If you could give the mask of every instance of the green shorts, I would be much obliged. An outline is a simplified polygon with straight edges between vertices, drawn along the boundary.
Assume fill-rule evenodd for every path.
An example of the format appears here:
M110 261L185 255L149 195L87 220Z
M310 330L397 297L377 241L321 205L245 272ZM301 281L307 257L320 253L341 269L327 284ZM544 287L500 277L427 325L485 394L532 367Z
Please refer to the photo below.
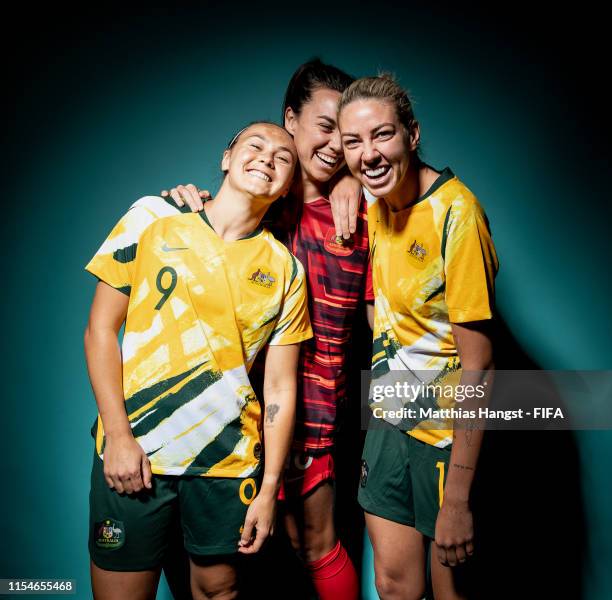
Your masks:
M435 536L435 525L439 509L442 503L443 493L450 456L450 448L438 448L420 441L385 422L381 422L376 428L368 431L363 452L360 484L358 494L358 502L366 512L399 523L413 527L432 540Z
M168 476L153 475L153 488L134 494L120 494L108 487L103 472L103 462L95 452L91 476L89 531L89 552L94 563L102 569L114 571L138 571L154 569L162 564L171 539L176 536L176 528L181 528L185 548L193 556L236 554L248 506L256 495L259 488L259 476L246 479Z

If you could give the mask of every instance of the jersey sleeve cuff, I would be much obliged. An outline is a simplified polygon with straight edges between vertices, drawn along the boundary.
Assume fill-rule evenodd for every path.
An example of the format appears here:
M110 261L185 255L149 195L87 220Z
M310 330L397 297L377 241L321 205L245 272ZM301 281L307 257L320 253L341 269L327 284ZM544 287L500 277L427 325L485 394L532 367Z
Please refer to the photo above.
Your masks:
M129 297L131 294L131 286L128 284L121 286L109 281L107 277L89 267L89 265L85 267L86 271L92 275L98 280L106 284L120 292Z
M493 313L489 308L483 309L449 309L449 321L452 323L465 323L469 322L489 320L493 318Z
M268 345L273 346L289 345L299 343L313 337L313 333L311 327L306 331L300 332L283 336L275 341L270 341Z

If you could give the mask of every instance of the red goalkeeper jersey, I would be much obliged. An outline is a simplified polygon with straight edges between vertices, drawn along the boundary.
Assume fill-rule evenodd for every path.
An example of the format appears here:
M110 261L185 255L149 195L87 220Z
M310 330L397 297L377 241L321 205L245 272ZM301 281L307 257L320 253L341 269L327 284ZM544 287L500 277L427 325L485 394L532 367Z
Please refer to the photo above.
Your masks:
M302 343L298 375L299 389L294 446L308 452L319 453L333 446L338 404L344 400L346 393L346 355L356 314L364 299L370 301L374 300L368 256L367 205L363 198L359 210L356 232L350 240L337 241L333 221L331 207L327 199L322 197L312 202L302 204L288 236L288 247L304 266L308 285L308 303L314 337Z

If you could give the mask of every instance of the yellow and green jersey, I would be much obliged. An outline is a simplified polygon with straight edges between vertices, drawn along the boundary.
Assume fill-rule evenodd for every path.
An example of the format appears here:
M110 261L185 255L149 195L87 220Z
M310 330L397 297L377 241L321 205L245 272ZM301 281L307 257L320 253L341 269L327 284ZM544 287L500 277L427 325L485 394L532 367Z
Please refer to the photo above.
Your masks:
M260 228L244 239L228 242L219 238L203 213L181 212L162 198L150 196L137 201L115 227L86 268L104 282L130 296L122 344L123 384L126 411L135 437L151 461L153 473L168 475L199 475L215 477L246 477L258 467L261 451L261 408L247 376L256 356L266 343L273 345L294 344L312 337L302 265L266 229ZM97 417L96 450L103 457L104 435L101 419Z
M378 199L369 205L368 216L375 302L374 345L372 363L372 386L391 382L395 371L409 372L407 380L413 384L439 385L452 392L461 375L459 358L450 324L491 319L493 315L494 293L494 280L498 267L498 261L485 214L474 195L446 168L425 195L401 211L393 212L383 199ZM407 433L429 444L444 447L452 443L452 419L430 419L426 417L412 422ZM420 397L417 404L435 409L454 407L454 397ZM378 406L400 409L396 399ZM414 407L414 403L408 400L399 402L403 406Z

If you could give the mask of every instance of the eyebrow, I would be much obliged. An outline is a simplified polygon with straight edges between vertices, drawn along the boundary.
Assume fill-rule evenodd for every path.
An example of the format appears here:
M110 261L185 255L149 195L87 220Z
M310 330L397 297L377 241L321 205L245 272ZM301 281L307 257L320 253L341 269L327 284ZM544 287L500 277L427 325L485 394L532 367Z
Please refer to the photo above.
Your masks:
M265 142L268 141L265 137L259 134L250 134L246 139L252 138L255 137L260 139ZM278 148L278 151L285 151L292 155L292 158L294 154L290 148L283 146L282 146Z
M370 130L370 134L371 133L375 132L387 126L391 126L391 127L395 128L395 124L390 122L386 122L379 125ZM358 137L359 135L360 134L348 132L344 132L343 131L342 136L354 136Z
M336 120L328 116L324 115L319 115L315 118L319 118L327 121L331 124L337 125L336 124Z

